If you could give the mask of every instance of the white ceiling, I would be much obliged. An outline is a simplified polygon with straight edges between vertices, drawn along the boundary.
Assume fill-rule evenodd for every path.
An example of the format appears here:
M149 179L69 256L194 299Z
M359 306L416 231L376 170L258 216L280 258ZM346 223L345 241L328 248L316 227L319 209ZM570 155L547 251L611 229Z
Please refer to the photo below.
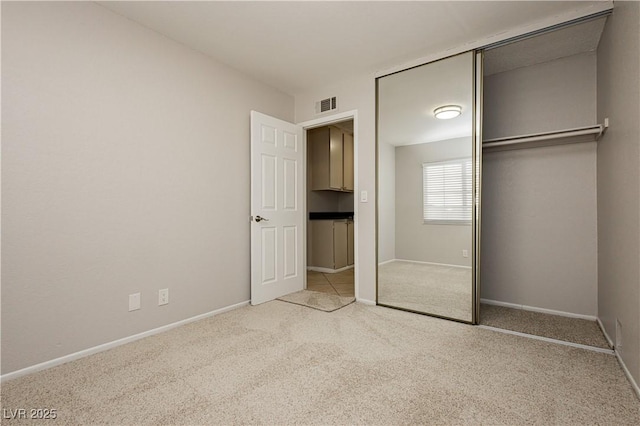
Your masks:
M363 73L379 71L403 62L440 52L556 16L598 7L603 1L576 2L572 1L496 1L448 2L421 1L399 2L392 1L320 2L264 2L220 1L186 2L99 2L102 6L208 55L244 73L292 95Z

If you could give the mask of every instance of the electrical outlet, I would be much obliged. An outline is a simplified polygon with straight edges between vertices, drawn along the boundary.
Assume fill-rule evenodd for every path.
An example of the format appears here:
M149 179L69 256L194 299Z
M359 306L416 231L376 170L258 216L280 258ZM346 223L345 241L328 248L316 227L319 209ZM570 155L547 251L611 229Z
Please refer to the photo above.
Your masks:
M469 256L468 251L467 249L463 249L462 251L462 255L464 258L468 258Z
M134 294L130 294L129 297L129 311L139 310L141 307L141 295L140 293L136 293Z
M168 304L169 302L169 290L167 289L162 289L160 290L159 291L159 295L158 304L159 306Z

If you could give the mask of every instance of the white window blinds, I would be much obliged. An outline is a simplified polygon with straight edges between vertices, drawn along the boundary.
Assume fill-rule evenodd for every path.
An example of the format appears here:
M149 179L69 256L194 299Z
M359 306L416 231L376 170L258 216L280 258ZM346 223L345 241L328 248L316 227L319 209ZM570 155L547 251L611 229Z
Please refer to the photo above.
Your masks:
M472 164L470 158L464 158L439 162L423 163L423 217L425 223L460 224L471 224L472 216Z

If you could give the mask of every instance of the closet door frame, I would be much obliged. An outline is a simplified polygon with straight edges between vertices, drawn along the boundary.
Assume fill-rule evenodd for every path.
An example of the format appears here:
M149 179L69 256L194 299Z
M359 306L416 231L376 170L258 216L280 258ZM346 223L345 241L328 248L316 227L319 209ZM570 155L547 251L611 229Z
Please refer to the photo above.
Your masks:
M474 114L473 137L473 212L472 217L473 239L473 245L474 249L472 266L473 268L473 293L472 324L477 325L480 320L481 256L481 204L482 199L481 195L482 191L482 134L483 112L483 78L484 50L475 50L474 61Z
M482 163L482 113L483 91L483 49L473 49L412 66L405 69L399 70L386 74L377 76L375 80L375 113L376 121L375 152L375 192L376 196L375 217L375 224L376 234L375 241L376 289L376 305L387 307L473 325L478 325L480 317L480 258L481 244L480 244ZM379 302L378 298L379 292L379 197L379 146L378 133L379 111L379 80L387 76L457 56L467 53L473 53L472 72L472 103L473 107L472 132L472 161L473 167L472 172L473 176L472 185L473 189L472 232L472 275L471 320L469 321L388 305Z

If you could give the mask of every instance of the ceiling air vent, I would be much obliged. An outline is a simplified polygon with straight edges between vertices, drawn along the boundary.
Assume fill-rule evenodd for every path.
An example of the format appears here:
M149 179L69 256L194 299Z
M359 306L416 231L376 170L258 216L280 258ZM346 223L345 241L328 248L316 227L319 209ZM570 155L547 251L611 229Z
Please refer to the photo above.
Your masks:
M327 98L316 102L316 114L318 114L334 110L338 109L337 108L337 101L336 97L330 97L332 98Z

